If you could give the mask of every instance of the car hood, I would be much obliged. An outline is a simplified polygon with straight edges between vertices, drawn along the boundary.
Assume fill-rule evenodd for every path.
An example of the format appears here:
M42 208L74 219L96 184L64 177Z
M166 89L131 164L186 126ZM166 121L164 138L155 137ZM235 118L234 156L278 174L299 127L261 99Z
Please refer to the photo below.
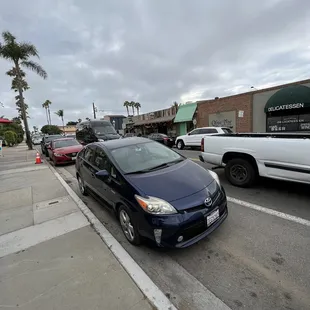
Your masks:
M214 179L207 170L192 161L187 159L187 160L169 167L148 173L125 175L126 179L134 186L146 195L148 196L152 196L163 199L170 202L195 194L208 186Z
M54 149L55 154L56 153L63 154L72 153L76 152L77 153L84 148L83 147L82 145L74 145L76 146L71 146L60 148Z

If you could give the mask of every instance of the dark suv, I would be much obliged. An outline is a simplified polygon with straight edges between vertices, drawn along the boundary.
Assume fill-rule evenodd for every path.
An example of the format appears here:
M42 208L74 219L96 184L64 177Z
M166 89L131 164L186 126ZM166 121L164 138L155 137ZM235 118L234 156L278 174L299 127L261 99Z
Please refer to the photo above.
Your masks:
M88 120L90 121L85 121L77 124L76 135L76 139L83 145L84 145L95 142L118 139L120 138L120 136L116 131L112 124L108 121L102 120Z

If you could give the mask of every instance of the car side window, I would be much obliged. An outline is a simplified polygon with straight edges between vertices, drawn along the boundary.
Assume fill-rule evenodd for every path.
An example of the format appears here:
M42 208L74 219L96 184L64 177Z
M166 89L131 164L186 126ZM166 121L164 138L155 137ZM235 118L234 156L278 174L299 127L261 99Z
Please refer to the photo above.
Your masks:
M107 156L105 152L101 148L97 148L96 151L94 163L96 167L100 170L105 170L109 171L109 161Z
M210 129L201 129L200 132L201 130L200 134L206 134L217 133L217 130L213 128L214 129L208 128Z
M197 129L193 130L191 133L190 131L190 135L195 135L199 134L200 130L201 129Z
M84 159L89 162L91 162L94 157L95 153L95 149L91 147L87 147L85 151Z

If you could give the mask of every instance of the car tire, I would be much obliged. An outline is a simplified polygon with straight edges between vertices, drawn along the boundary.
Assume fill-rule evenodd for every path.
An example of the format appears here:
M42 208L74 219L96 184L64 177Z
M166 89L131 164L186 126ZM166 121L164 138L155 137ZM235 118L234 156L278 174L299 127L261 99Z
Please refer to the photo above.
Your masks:
M226 177L231 184L235 186L242 187L249 187L253 185L257 177L257 173L255 168L252 163L245 159L241 158L237 158L230 160L225 167L225 173Z
M176 144L177 148L180 150L182 150L184 147L185 146L183 140L178 140Z
M78 175L77 177L79 188L80 191L83 196L88 196L88 192L87 188L84 183L83 179Z
M119 209L118 212L118 218L120 222L122 230L126 238L130 243L134 245L138 245L141 244L141 238L139 233L136 227L136 223L133 219L132 213L128 207L122 205Z

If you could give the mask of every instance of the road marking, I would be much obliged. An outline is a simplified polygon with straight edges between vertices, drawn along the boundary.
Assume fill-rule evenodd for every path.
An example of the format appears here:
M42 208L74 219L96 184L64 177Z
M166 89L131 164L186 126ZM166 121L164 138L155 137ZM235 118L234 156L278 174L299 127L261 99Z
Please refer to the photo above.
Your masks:
M287 220L303 225L310 227L310 221L302 218L284 213L271 209L267 208L251 203L234 198L230 197L227 197L227 201L233 203L258 211L275 216Z

